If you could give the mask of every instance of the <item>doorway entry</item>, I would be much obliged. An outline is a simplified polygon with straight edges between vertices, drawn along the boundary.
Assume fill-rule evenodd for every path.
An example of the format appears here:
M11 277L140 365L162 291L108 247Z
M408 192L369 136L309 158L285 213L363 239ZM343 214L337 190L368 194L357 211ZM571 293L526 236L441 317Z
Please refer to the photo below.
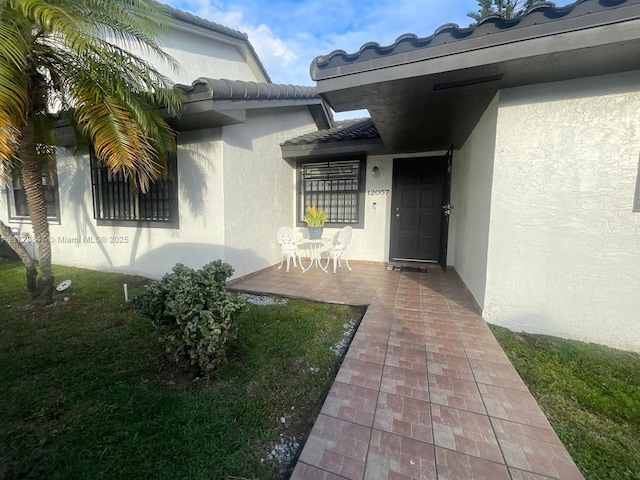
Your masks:
M448 222L450 211L451 151L444 156L394 159L390 251L390 260L395 261L411 261L439 263L446 269L446 249L448 237Z

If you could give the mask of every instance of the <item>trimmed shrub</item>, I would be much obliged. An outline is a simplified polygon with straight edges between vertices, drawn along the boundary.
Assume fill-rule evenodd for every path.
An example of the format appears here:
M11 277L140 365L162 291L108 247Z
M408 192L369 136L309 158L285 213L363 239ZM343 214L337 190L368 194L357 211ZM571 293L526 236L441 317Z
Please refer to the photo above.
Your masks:
M209 373L226 361L226 348L229 341L236 337L237 331L236 314L244 307L244 300L226 290L226 281L233 273L233 268L219 259L206 265L201 270L194 270L179 263L174 266L171 273L167 274L159 281L147 287L143 293L131 300L134 307L141 315L151 319L153 326L161 332L160 339L171 359L181 365L195 365L205 374Z

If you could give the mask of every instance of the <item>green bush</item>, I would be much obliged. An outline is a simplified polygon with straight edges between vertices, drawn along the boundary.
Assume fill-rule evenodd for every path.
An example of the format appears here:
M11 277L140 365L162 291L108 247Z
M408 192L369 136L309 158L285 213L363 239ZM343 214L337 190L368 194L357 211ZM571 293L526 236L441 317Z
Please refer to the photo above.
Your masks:
M171 359L181 365L195 365L205 374L209 373L225 361L227 343L237 335L236 314L244 307L244 300L226 290L226 281L233 273L233 268L219 259L206 265L200 270L194 270L179 263L174 266L171 273L167 274L159 281L147 287L144 292L133 299L132 303L138 312L151 320L153 325L161 332L160 340L164 345Z

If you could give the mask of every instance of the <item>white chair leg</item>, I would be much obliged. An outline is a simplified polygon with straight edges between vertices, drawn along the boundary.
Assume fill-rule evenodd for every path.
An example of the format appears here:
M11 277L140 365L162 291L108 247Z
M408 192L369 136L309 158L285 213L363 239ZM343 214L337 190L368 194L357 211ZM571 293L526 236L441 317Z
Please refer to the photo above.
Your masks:
M336 271L338 258L339 257L335 256L333 258L333 272L335 275Z
M283 256L282 254L281 261L281 262L278 268L279 269L281 269L283 265L285 258L284 254Z
M291 259L290 255L287 255L287 261L286 272L289 272L290 264L290 257Z
M344 255L345 262L347 267L349 271L352 271L351 267L349 266L348 259L346 255Z

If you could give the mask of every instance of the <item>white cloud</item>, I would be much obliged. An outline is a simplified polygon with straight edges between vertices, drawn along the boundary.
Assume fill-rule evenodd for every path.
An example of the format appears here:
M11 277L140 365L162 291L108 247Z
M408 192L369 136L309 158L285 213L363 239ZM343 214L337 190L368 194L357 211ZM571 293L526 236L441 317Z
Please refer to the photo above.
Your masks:
M270 63L273 61L284 67L288 67L299 58L282 39L276 37L267 25L262 24L255 28L245 27L245 31L249 36L250 41L256 50L262 61Z
M182 8L187 8L196 15L247 34L251 43L269 72L271 66L278 68L286 68L299 59L293 51L283 40L275 35L269 26L263 23L254 25L246 21L244 12L235 6L225 6L224 2L213 0L198 0L189 2L188 7L182 4ZM177 5L176 2L169 2Z
M413 33L420 37L430 36L440 26L446 23L456 23L461 27L467 27L472 20L466 14L477 9L477 2L470 0L416 0L401 2L394 0L359 1L350 0L163 0L179 8L190 11L194 14L248 34L251 42L274 82L307 85L313 84L309 74L310 63L317 56L324 55L341 48L349 53L356 52L367 42L376 42L383 46L393 44L398 37L405 33ZM571 0L562 0L558 3L566 3Z

